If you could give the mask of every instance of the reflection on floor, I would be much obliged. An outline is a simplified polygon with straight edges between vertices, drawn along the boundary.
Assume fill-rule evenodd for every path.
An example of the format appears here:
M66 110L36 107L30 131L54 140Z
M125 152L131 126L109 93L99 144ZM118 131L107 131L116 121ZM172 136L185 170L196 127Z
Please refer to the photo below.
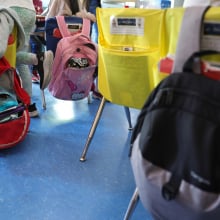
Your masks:
M0 220L122 220L125 213L129 202L135 188L133 176L128 155L129 149L130 132L128 130L128 125L123 107L108 103L107 102L94 137L91 143L85 162L80 162L79 159L81 154L100 101L94 99L90 105L84 100L75 102L61 101L54 98L46 91L47 110L41 109L41 99L38 85L33 85L34 90L33 92L34 96L33 100L37 105L40 112L40 118L31 119L31 124L29 133L25 140L14 148L0 151ZM139 202L137 207L132 216L132 220L150 220L151 218ZM139 111L132 109L131 112L133 124Z

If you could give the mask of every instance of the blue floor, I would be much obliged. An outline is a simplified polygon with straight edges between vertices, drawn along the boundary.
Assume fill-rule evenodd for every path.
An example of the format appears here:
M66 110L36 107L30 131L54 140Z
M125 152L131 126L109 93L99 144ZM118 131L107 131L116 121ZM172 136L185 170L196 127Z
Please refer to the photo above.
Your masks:
M45 90L46 95L47 109L43 110L41 106L41 97L38 85L33 85L33 99L36 103L40 113L40 118L31 119L30 131L24 141L13 148L0 151L0 220L123 220L124 215L135 187L133 176L128 155L129 149L129 142L131 133L128 130L128 124L123 107L110 103L106 103L104 110L87 154L87 159L84 163L79 161L84 146L92 123L100 102L94 99L91 104L88 104L86 99L74 102L68 101L61 101L54 98ZM150 220L152 219L139 202L132 216L132 220ZM139 110L131 109L132 121L134 125Z

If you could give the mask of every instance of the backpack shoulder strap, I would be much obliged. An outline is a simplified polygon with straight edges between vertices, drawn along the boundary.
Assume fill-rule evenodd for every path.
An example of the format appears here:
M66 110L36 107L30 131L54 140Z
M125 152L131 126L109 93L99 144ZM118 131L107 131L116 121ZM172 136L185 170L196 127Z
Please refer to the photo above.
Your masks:
M191 55L195 52L199 51L200 49L201 28L203 20L203 17L205 13L209 8L209 6L196 6L192 7L187 7L185 10L184 15L182 19L182 22L180 31L175 55L174 64L172 72L182 72L183 70L183 66L184 64Z
M56 16L56 18L59 30L60 30L62 37L66 37L71 36L71 34L66 25L65 18L64 16Z
M82 32L81 33L86 36L89 37L90 37L90 35L91 21L89 19L83 18Z

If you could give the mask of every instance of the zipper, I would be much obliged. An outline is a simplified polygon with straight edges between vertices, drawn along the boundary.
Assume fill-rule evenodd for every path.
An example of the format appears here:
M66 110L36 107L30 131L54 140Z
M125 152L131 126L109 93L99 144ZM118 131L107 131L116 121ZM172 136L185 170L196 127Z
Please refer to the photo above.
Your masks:
M12 109L6 110L5 111L0 113L0 120L3 120L5 118L11 116L9 115L14 115L20 112L24 111L25 107L22 105L18 105L17 107Z

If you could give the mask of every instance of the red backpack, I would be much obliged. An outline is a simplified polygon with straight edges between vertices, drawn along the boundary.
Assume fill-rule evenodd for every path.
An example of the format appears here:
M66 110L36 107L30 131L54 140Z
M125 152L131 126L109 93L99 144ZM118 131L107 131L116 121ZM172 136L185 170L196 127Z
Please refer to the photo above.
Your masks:
M0 135L0 149L10 148L20 142L25 138L29 128L30 122L30 118L28 110L28 106L30 103L30 98L26 91L21 87L20 79L17 74L15 69L11 67L7 60L3 56L0 60Z

